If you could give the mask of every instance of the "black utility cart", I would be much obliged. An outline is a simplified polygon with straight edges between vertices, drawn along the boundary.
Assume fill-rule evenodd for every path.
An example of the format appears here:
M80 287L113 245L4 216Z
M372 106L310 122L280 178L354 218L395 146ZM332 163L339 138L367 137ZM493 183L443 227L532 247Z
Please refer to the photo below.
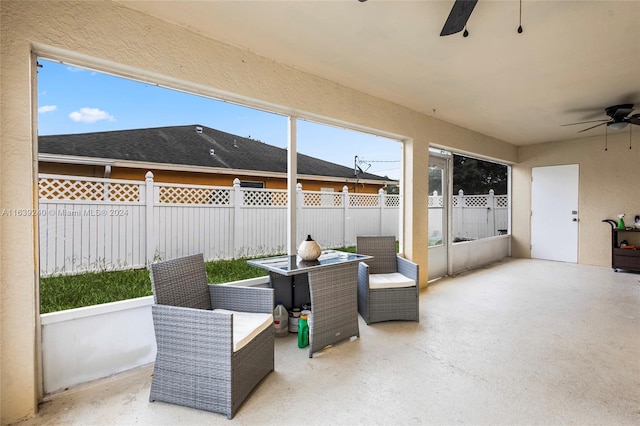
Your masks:
M602 221L611 224L611 238L612 260L612 267L616 272L620 269L636 271L640 272L640 246L636 245L629 245L625 248L621 247L621 243L627 238L632 238L632 236L636 236L640 239L640 229L628 227L624 229L618 229L617 223L614 220L606 219Z

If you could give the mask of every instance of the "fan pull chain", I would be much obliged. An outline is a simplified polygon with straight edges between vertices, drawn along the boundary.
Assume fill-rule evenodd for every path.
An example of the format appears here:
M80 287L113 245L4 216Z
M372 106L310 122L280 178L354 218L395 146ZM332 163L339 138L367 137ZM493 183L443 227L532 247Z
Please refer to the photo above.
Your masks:
M608 151L608 125L605 125L605 151Z
M521 22L522 24L522 0L520 0L520 5L519 22L519 26L517 30L517 31L520 35L523 31L523 28Z

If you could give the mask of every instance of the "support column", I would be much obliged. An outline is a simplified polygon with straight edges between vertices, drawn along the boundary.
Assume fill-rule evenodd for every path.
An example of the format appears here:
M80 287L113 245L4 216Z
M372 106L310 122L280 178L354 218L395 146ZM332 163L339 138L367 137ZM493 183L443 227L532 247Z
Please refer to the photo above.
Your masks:
M295 255L297 250L297 161L297 118L289 115L288 122L288 137L287 160L288 165L287 170L287 188L288 194L287 215L288 219L287 232L287 251L288 255Z

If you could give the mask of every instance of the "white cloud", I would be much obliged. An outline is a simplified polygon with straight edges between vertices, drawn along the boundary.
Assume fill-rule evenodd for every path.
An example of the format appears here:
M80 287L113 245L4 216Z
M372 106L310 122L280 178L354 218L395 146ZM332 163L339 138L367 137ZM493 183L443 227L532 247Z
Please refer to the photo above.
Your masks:
M57 106L55 105L44 105L46 106L39 107L38 110L39 113L44 113L51 112L57 110Z
M72 112L69 116L70 119L76 122L93 123L102 120L115 121L114 117L107 112L101 110L97 108L91 108L85 107L77 111Z
M67 70L71 72L81 72L85 71L84 69L71 66L66 66Z

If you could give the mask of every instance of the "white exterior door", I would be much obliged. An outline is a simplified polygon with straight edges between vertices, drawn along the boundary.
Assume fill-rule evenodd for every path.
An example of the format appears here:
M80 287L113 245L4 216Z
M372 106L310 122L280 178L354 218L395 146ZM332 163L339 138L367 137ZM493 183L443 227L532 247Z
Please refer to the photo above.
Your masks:
M428 239L429 243L428 266L428 280L431 280L442 277L448 274L448 249L449 243L448 220L448 213L451 195L450 197L448 186L448 159L430 155L429 172L431 177L438 175L439 179L430 178L428 213Z
M531 258L577 263L578 259L578 229L579 223L578 208L579 167L577 164L568 165L541 167L532 168Z

